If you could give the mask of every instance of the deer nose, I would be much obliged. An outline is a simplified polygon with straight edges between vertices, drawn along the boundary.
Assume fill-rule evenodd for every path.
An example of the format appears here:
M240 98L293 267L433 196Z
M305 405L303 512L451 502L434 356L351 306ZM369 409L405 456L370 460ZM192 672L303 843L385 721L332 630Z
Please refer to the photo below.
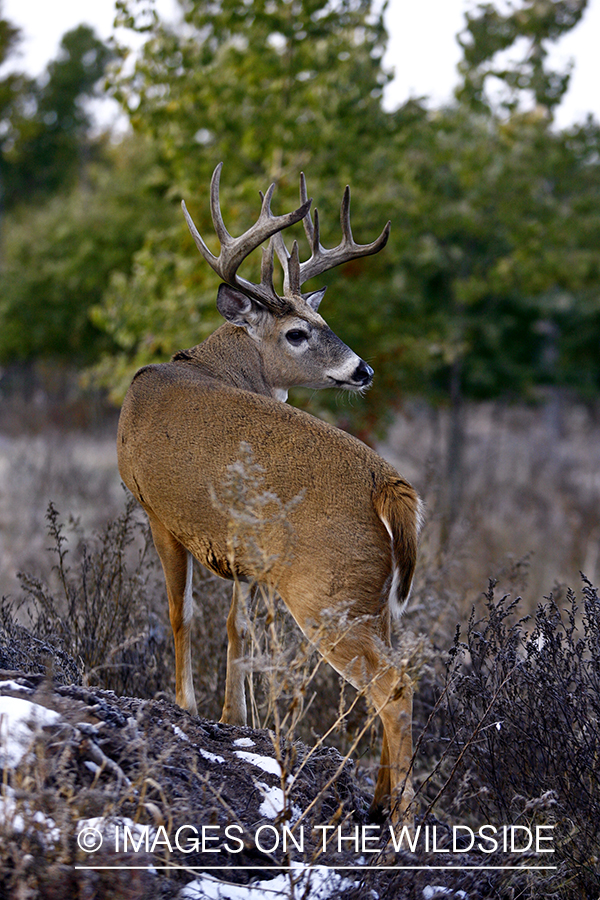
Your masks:
M366 386L370 384L372 380L374 372L372 368L363 360L361 360L354 372L352 377L354 381L362 386Z

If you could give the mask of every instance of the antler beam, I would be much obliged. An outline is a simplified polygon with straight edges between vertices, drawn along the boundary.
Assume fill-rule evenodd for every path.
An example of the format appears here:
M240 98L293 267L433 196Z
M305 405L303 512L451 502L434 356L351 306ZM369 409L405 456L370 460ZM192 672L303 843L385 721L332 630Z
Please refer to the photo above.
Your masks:
M204 242L188 212L184 200L181 205L186 221L199 251L212 268L224 281L250 295L269 308L281 308L283 301L274 290L272 278L273 270L272 260L273 252L272 246L265 252L261 272L261 283L255 284L237 276L237 271L244 259L265 241L282 230L298 222L307 215L312 201L305 197L300 207L292 212L277 217L272 214L270 206L275 184L271 184L262 200L261 212L256 223L238 238L234 238L228 231L223 221L219 199L220 176L223 163L219 163L214 171L211 182L211 214L215 230L221 245L220 257L214 256Z

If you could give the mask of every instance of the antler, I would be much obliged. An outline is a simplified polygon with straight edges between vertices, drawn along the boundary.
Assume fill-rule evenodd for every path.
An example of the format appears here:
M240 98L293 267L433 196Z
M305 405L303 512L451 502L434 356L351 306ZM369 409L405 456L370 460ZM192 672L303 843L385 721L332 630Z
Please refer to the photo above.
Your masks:
M391 224L389 220L378 239L367 245L357 244L353 239L350 220L350 187L346 187L341 206L342 241L336 248L326 249L321 245L318 213L315 208L314 224L309 213L312 200L308 198L304 173L300 174L300 207L292 212L277 217L272 214L270 206L275 184L271 184L264 196L261 191L262 208L257 222L238 238L233 238L224 225L219 202L219 185L223 162L214 169L211 184L211 214L215 230L221 245L219 258L214 256L204 242L188 212L184 200L181 205L189 228L198 249L208 263L225 282L238 288L274 312L287 308L286 297L298 296L303 283L327 270L354 259L376 253L384 247L388 240ZM302 219L312 252L311 258L300 264L298 244L295 240L290 255L280 232ZM256 284L237 276L237 270L244 259L270 237L269 245L263 252L260 283ZM273 256L275 250L284 271L283 299L276 293L273 284Z
M299 262L298 243L294 242L291 255L287 250L282 236L279 232L273 239L275 249L284 271L284 293L299 293L301 285L309 279L350 260L376 253L386 245L392 223L388 221L381 234L374 242L364 245L357 244L353 239L350 220L350 189L347 185L342 200L340 217L343 237L341 242L336 248L326 249L321 245L318 211L314 210L314 225L308 208L303 220L306 235L312 250L311 257L303 263ZM300 198L303 205L307 203L307 193L305 175L300 173Z
M215 230L221 245L219 258L214 256L204 242L188 212L184 200L181 205L186 221L199 251L216 273L227 283L238 288L273 311L280 310L288 304L278 296L273 287L273 241L263 253L260 284L256 284L237 276L237 271L243 260L266 240L278 234L282 230L298 222L308 214L312 201L306 197L301 198L301 206L294 211L280 216L274 216L269 206L276 185L272 183L263 197L261 192L262 204L261 211L257 222L238 238L233 238L224 225L219 202L219 192L220 176L223 163L219 163L214 171L211 182L211 214Z

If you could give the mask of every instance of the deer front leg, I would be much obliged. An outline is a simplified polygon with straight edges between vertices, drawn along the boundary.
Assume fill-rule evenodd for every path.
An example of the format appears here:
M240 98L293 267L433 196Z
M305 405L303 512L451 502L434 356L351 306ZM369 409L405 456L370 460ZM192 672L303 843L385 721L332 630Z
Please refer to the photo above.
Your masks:
M220 722L228 724L247 725L247 712L245 692L245 675L243 667L244 645L244 639L246 628L245 616L250 592L249 584L234 582L232 602L227 621L227 631L228 639L226 685L224 705Z
M175 646L176 678L176 703L196 716L197 710L193 682L191 660L191 626L193 610L192 588L193 558L179 541L153 516L149 514L152 535L164 572L169 603L169 612Z

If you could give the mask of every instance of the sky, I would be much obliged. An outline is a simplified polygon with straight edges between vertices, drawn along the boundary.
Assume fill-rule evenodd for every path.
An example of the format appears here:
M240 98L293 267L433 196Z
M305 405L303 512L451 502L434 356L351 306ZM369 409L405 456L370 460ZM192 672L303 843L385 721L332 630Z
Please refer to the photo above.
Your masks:
M454 36L463 28L465 10L475 7L475 0L390 0L386 18L389 35L389 41L386 65L395 71L395 79L386 92L386 106L393 109L410 97L428 96L434 106L450 99L456 80L456 66L461 53ZM106 38L111 34L114 15L114 0L23 0L0 0L3 16L22 29L21 57L13 60L12 67L19 67L35 76L41 74L49 60L55 57L61 37L65 32L83 22L92 25L100 37ZM575 63L569 91L557 115L557 123L562 127L585 118L589 111L600 120L600 0L589 0L589 5L581 23L565 37L553 51L552 63L562 68L571 57ZM167 18L175 16L177 8L176 0L156 0L158 10Z

